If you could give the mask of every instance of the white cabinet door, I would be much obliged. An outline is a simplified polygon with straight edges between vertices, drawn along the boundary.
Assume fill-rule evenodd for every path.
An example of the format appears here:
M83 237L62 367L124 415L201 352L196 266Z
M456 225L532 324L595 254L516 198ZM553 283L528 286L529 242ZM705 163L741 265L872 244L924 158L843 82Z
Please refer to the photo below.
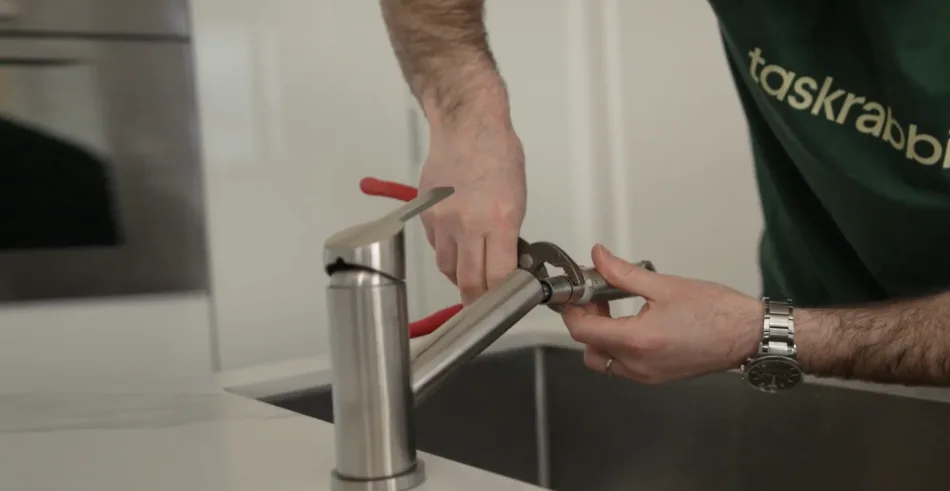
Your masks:
M133 390L169 379L189 379L205 377L211 372L209 325L210 298L204 293L189 294L117 297L55 302L26 302L19 305L0 308L0 393L7 392L103 390Z
M359 194L358 179L368 175L409 182L411 174L406 91L375 1L330 0L261 2L252 0L196 0L192 2L196 59L208 193L219 369L234 369L326 354L326 317L322 245L328 234L391 210L395 203Z

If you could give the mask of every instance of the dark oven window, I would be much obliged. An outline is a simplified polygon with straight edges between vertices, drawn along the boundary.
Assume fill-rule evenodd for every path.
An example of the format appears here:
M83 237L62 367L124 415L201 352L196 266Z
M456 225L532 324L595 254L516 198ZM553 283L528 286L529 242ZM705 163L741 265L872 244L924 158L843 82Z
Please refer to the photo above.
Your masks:
M115 205L112 165L108 163L103 118L96 99L92 71L80 65L64 64L32 67L28 70L0 66L0 211L0 252L87 247L113 247L121 244L121 219Z
M111 37L102 38L25 36L4 38L0 44L0 303L35 300L206 291L209 282L205 226L205 204L199 152L190 42L186 37L154 39Z

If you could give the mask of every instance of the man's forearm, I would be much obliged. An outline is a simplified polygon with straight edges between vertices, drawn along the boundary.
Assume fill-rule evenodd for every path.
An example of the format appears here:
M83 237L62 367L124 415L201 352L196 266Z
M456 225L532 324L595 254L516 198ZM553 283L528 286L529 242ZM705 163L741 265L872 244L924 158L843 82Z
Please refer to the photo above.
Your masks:
M886 303L870 307L835 309L797 309L796 314L796 334L799 356L807 372L815 375L857 379L874 382L916 385L950 385L950 292L919 299Z
M468 108L478 108L507 115L507 95L488 44L484 20L484 0L381 0L381 6L391 41L405 78L429 119L452 120Z

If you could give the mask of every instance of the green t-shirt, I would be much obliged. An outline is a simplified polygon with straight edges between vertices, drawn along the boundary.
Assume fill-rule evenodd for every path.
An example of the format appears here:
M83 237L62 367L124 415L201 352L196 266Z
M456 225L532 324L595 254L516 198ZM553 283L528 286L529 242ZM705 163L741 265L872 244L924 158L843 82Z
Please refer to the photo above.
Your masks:
M728 58L748 121L765 221L760 250L765 295L791 298L799 305L834 305L921 295L950 288L950 0L710 0L720 24Z

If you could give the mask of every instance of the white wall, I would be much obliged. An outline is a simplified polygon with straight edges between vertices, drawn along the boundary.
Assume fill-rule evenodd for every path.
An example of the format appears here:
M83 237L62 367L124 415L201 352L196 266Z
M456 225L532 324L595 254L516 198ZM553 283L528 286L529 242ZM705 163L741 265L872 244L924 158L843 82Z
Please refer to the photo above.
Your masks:
M408 182L412 171L405 90L375 2L332 0L304 2L289 0L270 2L222 0L193 1L198 82L205 149L219 362L221 369L233 369L326 353L326 340L322 243L329 234L389 210L394 204L359 194L358 182L366 174Z
M489 37L510 90L515 124L525 144L529 173L529 211L522 234L529 240L552 240L587 264L590 246L600 239L631 258L652 258L662 270L724 282L751 293L758 291L755 244L760 222L743 119L729 79L712 12L704 2L682 0L658 3L569 0L524 0L488 3ZM200 89L206 141L215 279L215 298L221 368L236 369L326 353L321 245L327 234L392 207L383 200L359 196L354 185L361 176L372 175L413 182L424 154L426 129L405 90L375 3L334 0L268 3L201 0L195 2ZM413 317L457 301L457 295L435 268L432 253L413 226L413 238L421 245L413 271ZM558 319L544 309L526 321L561 329Z
M213 298L172 298L46 306L34 305L0 311L0 384L24 379L10 374L29 370L37 381L67 378L179 376L216 370L249 370L268 364L300 361L327 353L322 242L331 232L391 209L392 203L358 194L357 181L366 174L413 183L424 151L425 127L412 128L412 104L391 51L375 1L331 0L296 1L192 0L196 63L207 186L213 270ZM522 234L528 240L554 240L583 263L589 263L588 248L597 240L634 259L652 258L663 271L720 281L754 294L758 287L754 250L760 222L743 122L708 6L702 1L626 2L619 0L495 0L488 3L489 35L511 92L515 123L525 144L529 171L529 212ZM457 296L435 269L431 251L412 226L412 317L457 301ZM561 331L559 319L541 308L524 323Z
M624 227L625 249L640 255L648 255L662 271L724 283L751 294L760 294L756 246L762 222L745 122L719 38L716 19L706 2L675 0L660 3L611 1L605 15L614 23L609 28L617 40L611 81L616 85L612 121L616 121L621 137L612 162L619 177L613 190L619 210L618 225Z

